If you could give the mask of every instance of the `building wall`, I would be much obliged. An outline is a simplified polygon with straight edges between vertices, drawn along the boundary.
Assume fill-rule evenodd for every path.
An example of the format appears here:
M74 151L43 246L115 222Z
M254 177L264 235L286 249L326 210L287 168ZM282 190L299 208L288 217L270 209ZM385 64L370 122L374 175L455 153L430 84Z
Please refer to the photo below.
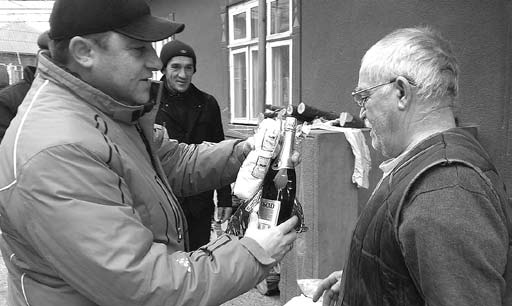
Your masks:
M396 28L420 25L430 25L439 30L451 42L461 67L460 90L458 117L462 125L474 124L478 125L478 137L491 154L504 178L510 196L512 196L512 145L511 116L512 108L510 100L511 76L511 34L510 29L512 1L452 0L421 1L399 0L353 0L347 1L325 0L302 1L301 35L302 39L302 101L314 104L321 108L337 111L346 110L357 114L359 110L350 97L350 93L357 83L360 60L368 48L383 36Z
M509 29L512 24L512 0L435 0L431 1L391 0L319 0L311 1L297 0L300 6L300 37L299 56L294 64L296 96L297 103L301 101L332 112L347 111L358 114L359 110L350 97L350 93L357 83L360 60L368 48L383 36L396 28L420 25L430 25L439 30L450 41L458 57L461 70L459 107L457 114L462 125L477 125L479 139L490 152L505 180L512 197L512 106L510 100L512 76L511 64L512 34ZM175 37L189 43L195 48L198 58L198 71L194 78L196 85L212 94L219 100L225 124L229 121L229 98L228 61L223 32L222 14L228 4L237 1L219 0L153 0L151 4L153 13L167 18L169 11L175 12L176 20L186 24L185 31Z

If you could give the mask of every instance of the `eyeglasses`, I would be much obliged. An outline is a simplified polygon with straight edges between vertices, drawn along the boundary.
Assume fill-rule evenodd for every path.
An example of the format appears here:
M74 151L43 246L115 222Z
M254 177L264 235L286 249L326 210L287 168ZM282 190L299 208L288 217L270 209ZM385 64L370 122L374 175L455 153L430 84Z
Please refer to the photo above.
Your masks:
M384 83L383 83L367 88L353 91L351 94L355 102L359 107L364 108L366 103L367 103L371 96L371 94L366 95L362 95L362 93L366 92L379 87L390 84L394 83L397 79L398 78L394 78L389 81ZM415 86L416 86L415 82L412 80L406 77L406 78L410 85Z
M367 88L353 91L351 94L355 102L359 107L363 108L371 96L371 94L367 95L362 95L362 93L366 92L379 87L393 83L397 80L394 77L393 79L387 82L383 83Z

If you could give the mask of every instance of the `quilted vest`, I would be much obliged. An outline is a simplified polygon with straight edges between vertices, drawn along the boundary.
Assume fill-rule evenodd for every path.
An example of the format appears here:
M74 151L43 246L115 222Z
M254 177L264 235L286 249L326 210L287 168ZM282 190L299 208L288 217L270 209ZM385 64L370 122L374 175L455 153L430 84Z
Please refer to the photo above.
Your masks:
M343 274L344 282L342 305L359 306L387 305L392 306L406 306L425 305L424 298L408 272L398 239L399 220L405 199L413 184L424 172L435 166L449 166L455 164L461 164L472 168L492 187L492 183L483 172L490 171L497 172L487 153L469 133L460 129L451 129L427 139L415 147L380 184L368 201L360 216L353 233L348 260ZM504 192L493 189L501 202L506 204Z

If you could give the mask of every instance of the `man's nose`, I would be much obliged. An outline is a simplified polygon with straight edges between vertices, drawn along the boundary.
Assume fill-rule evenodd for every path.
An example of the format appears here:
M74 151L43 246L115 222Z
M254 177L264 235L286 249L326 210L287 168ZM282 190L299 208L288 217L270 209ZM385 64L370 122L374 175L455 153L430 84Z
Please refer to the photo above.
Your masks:
M187 74L186 68L184 67L183 67L179 69L178 73L179 77L184 78L186 78Z

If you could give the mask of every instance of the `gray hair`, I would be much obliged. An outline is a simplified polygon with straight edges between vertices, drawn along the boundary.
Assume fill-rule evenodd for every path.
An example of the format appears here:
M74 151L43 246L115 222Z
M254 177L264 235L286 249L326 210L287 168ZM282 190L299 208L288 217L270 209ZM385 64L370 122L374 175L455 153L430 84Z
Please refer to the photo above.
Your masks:
M448 98L452 105L458 93L458 80L459 70L457 61L448 42L439 33L428 27L416 27L399 29L387 35L369 49L363 57L360 73L367 75L371 80L382 81L382 78L390 80L398 76L403 76L412 81L419 87L418 94L426 98Z

